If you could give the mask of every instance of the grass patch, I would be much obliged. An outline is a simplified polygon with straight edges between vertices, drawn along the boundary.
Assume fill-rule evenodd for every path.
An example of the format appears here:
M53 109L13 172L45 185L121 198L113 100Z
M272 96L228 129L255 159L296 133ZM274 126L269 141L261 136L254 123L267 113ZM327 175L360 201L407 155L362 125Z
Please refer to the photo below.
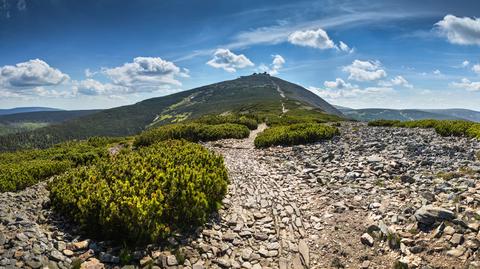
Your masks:
M190 229L202 224L210 213L218 208L226 192L228 180L223 158L209 151L200 145L184 141L173 140L158 143L147 147L120 153L112 159L99 161L94 165L73 170L55 178L49 185L51 202L54 210L77 222L83 230L95 237L122 241L128 245L155 242L165 238L174 232Z
M331 138L339 134L338 128L315 123L300 123L291 125L270 127L257 136L254 142L257 148L263 148L278 145L288 146L302 144L312 143Z

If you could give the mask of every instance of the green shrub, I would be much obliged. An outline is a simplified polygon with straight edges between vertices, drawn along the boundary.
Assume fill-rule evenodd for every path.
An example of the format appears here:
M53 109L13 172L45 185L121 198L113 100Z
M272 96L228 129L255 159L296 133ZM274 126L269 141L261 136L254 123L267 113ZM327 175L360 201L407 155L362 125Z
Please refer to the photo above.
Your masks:
M461 136L466 135L467 130L475 123L467 121L463 121L457 120L459 121L438 121L434 128L437 133L443 136Z
M301 123L285 126L277 126L268 128L257 136L254 142L257 148L262 148L277 145L283 145L288 146L301 144L312 143L331 138L334 136L339 134L338 128L315 123Z
M244 125L232 124L226 124L210 125L195 123L189 123L185 124L171 124L148 130L137 136L134 142L134 146L148 146L158 141L162 141L172 139L184 139L192 142L205 141L215 141L215 140L231 138L239 139L248 137L250 132L248 128Z
M120 240L129 243L140 243L155 242L176 231L192 228L203 223L211 212L217 209L226 192L228 180L222 157L210 152L200 145L184 141L163 141L135 151L121 153L110 159L101 160L94 165L75 169L57 177L49 184L50 196L53 208L79 224L82 229L94 236L103 238Z
M102 158L108 156L107 148L109 144L119 140L118 139L102 138L92 138L86 141L73 141L59 144L47 149L37 150L27 150L5 153L0 153L0 192L11 191L18 191L50 177L64 172L73 167L85 165L89 165Z
M251 116L243 115L239 116L241 115L231 114L233 115L209 115L203 116L197 119L193 120L193 122L206 124L211 125L215 125L229 123L243 125L250 129L250 130L254 130L258 128L258 123L256 119Z
M0 190L1 192L21 190L51 176L64 172L72 166L72 164L69 160L64 161L42 160L33 160L29 161L25 161L18 163L0 164Z
M472 125L466 132L469 137L480 139L480 124L478 123L473 125Z

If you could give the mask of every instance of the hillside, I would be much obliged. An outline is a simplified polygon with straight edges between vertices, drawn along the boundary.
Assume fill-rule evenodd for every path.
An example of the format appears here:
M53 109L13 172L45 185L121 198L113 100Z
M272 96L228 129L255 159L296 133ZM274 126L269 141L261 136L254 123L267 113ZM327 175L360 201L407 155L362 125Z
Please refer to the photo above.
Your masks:
M0 135L23 132L32 130L47 126L52 124L56 124L95 113L96 113L102 110L77 110L67 111L59 110L57 111L44 111L30 112L10 114L4 115L0 115Z
M417 109L407 109L403 110L387 109L380 108L364 109L359 109L341 108L342 113L348 117L356 120L363 121L368 121L380 119L396 120L400 120L404 121L409 120L432 119L444 120L445 119L467 119L458 114L459 115L451 114L445 114L440 111L435 110L433 111L428 111Z
M467 109L430 109L428 110L422 110L425 111L430 112L438 114L447 115L454 117L461 118L467 120L478 122L480 122L480 112L478 111L471 110Z
M60 109L53 108L47 107L16 107L18 108L4 109L0 109L0 115L5 115L21 113L33 112L46 111L63 111Z
M63 141L73 139L81 139L93 136L126 136L135 134L151 126L183 121L199 117L206 114L239 113L254 113L262 116L270 114L278 114L289 111L316 111L341 117L343 114L318 96L300 86L266 74L255 74L236 79L213 84L157 98L148 99L135 104L105 110L89 115L28 132L0 137L1 150L9 150L30 147L45 147Z

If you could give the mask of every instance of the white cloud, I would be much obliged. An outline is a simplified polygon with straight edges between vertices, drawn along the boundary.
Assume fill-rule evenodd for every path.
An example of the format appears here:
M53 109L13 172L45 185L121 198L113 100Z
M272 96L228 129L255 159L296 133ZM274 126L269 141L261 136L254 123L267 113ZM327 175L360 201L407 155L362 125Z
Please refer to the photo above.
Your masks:
M44 88L49 87L63 85L70 79L68 75L63 73L59 70L52 67L42 60L38 59L35 59L25 62L18 63L14 65L7 65L0 68L0 97L9 98L22 98L32 96L52 97L69 96L68 92Z
M51 97L55 98L60 97L69 97L73 96L72 92L66 91L61 91L53 89L48 89L44 87L37 87L33 88L33 95L39 96L42 97Z
M381 63L378 61L366 61L356 60L350 65L343 67L343 71L348 72L350 80L363 81L371 81L380 79L387 76L386 71L381 68Z
M438 76L442 75L442 72L439 70L437 69L432 71L433 74Z
M215 68L221 68L228 72L234 72L238 69L254 66L254 65L244 54L237 55L232 52L228 49L217 49L214 53L213 58L206 63L206 64L211 66Z
M458 17L449 14L445 16L442 20L436 23L435 25L438 29L441 35L445 36L448 40L450 42L454 44L467 45L480 45L480 19L476 18L462 17Z
M118 67L112 68L102 68L102 73L112 80L113 84L128 88L132 92L137 91L150 92L169 85L181 86L181 83L178 79L178 77L188 77L188 70L180 68L173 63L162 59L158 57L136 57L130 62Z
M115 85L110 83L102 83L96 80L90 78L80 81L75 81L72 88L75 95L79 94L82 95L109 95L115 93L115 94L124 93L128 93L128 88L119 85Z
M469 66L470 62L467 60L466 60L462 62L462 67L466 67Z
M360 96L371 95L376 95L389 93L394 92L393 88L389 87L367 87L362 89L357 85L352 84L347 82L340 78L336 78L336 81L325 81L324 84L325 88L308 87L308 89L314 92L320 96L324 98L332 99L347 98L351 98Z
M39 59L34 59L26 62L19 63L14 66L8 65L0 67L0 85L7 88L27 88L54 85L58 85L68 80L69 76L63 73L59 70L51 67L45 62Z
M285 60L282 56L277 54L278 55L272 55L273 59L272 64L270 64L270 67L265 65L260 65L259 70L260 68L260 71L269 73L271 75L276 75L283 66L285 64Z
M478 74L480 74L480 64L475 64L474 66L473 64L472 71L473 71Z
M404 77L400 75L395 77L389 81L380 81L378 84L381 86L387 87L398 86L402 86L408 88L413 88L413 84L412 86Z
M85 77L90 78L96 75L97 74L99 73L95 71L92 71L88 68L84 70Z
M324 86L331 89L351 89L359 87L346 82L344 80L340 78L336 78L336 80L334 81L326 81L324 82Z
M339 49L344 52L351 53L355 52L354 51L354 48L351 48L346 44L342 41L340 41L339 44Z
M329 49L336 48L335 44L329 37L326 31L320 28L316 30L295 31L289 35L288 40L291 44L307 47L311 47L321 49Z
M470 91L480 91L480 82L473 82L466 78L462 78L460 82L453 82L450 84L452 87L464 89Z

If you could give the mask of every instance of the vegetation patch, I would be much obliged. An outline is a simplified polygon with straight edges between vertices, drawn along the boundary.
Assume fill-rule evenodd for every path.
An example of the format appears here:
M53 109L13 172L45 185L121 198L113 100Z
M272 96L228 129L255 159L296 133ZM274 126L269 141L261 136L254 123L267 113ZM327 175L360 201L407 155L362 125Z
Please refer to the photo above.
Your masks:
M257 119L253 116L249 115L239 115L231 114L229 115L209 115L203 116L197 119L193 120L193 122L211 125L225 124L226 123L237 124L246 126L248 129L253 130L257 129L258 125Z
M268 128L257 136L254 142L257 148L263 148L278 145L288 146L302 144L312 143L331 138L339 134L338 128L316 123L298 123L300 124L295 124L283 126L277 126Z
M155 242L177 231L187 230L203 223L211 212L218 208L226 192L228 182L227 173L222 157L211 152L200 145L184 141L163 141L134 151L125 151L110 159L99 160L95 165L72 170L56 178L49 184L51 201L54 209L75 221L87 232L97 237L124 241L128 243L140 243Z
M11 191L18 191L50 177L64 172L73 167L88 165L108 155L108 145L119 141L119 139L101 138L97 137L81 142L75 141L59 144L48 149L40 150L31 150L19 151L12 153L0 153L0 192Z
M212 141L230 138L239 139L248 137L250 132L248 128L243 125L226 123L224 124L211 125L198 123L186 123L184 124L173 124L161 126L144 132L137 136L134 142L134 146L148 146L158 141L162 141L172 139L184 139L192 142L205 141Z
M426 120L405 121L391 120L379 120L371 121L367 124L370 126L393 127L416 128L434 128L437 133L443 136L466 136L474 138L480 139L480 124L468 121L458 120L438 120L428 119Z

